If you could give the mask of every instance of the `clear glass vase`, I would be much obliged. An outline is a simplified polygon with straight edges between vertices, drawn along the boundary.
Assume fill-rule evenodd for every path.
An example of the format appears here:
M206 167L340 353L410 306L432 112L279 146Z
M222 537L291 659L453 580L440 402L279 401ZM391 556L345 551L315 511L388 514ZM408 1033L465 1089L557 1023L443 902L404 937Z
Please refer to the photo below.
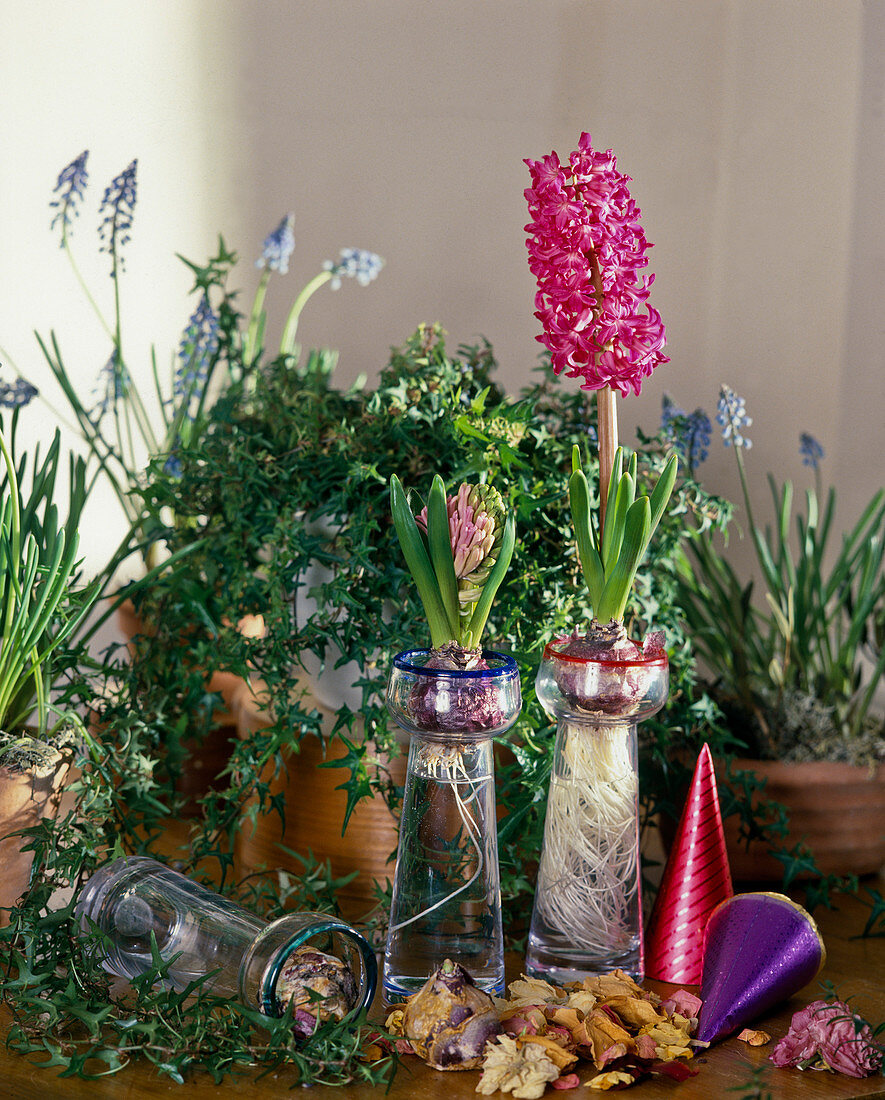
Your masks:
M383 974L384 995L389 1004L417 991L447 957L463 966L483 990L504 992L504 973L493 746L493 737L509 729L522 707L518 672L512 657L487 651L482 654L485 668L445 669L426 667L434 651L418 650L396 656L388 685L387 706L393 718L411 736Z
M103 966L112 974L131 979L153 968L153 946L167 967L168 985L180 992L193 982L215 995L236 999L269 1015L280 1016L297 980L309 979L311 970L322 977L331 974L340 996L335 1018L357 1012L371 1003L377 984L377 962L369 942L356 930L332 915L296 911L269 922L174 870L148 857L126 857L101 867L85 883L75 908L84 934L94 926L102 933ZM311 995L302 998L310 1011Z
M546 647L536 680L537 695L548 714L558 720L542 850L527 951L527 973L560 984L619 968L640 981L644 975L638 799L637 723L655 713L665 702L668 686L668 659L659 644L642 650L632 645L636 658L603 658L569 654L575 639L558 639Z

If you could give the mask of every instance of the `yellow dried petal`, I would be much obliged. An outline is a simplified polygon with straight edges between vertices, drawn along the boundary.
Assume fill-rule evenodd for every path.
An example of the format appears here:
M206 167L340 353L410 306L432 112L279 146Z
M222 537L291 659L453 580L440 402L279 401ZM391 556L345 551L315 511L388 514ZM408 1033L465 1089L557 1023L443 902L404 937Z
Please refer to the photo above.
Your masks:
M643 996L643 990L631 977L620 969L616 969L612 973L585 978L582 984L583 989L592 993L602 1000L606 1000L610 997L623 996Z
M570 994L567 1001L568 1006L585 1014L591 1013L597 1005L598 999L594 994L587 990L581 989Z
M388 1032L393 1035L399 1036L403 1035L403 1028L404 1008L395 1008L388 1015L385 1022L385 1027Z
M771 1036L764 1031L745 1028L737 1035L737 1039L745 1042L752 1046L761 1046L766 1044L771 1041Z
M624 1024L630 1027L640 1028L653 1025L666 1020L666 1016L657 1011L654 1005L650 1002L640 998L629 996L609 997L605 1003L621 1020Z
M533 1035L529 1036L522 1036L517 1039L518 1044L522 1047L529 1044L536 1045L542 1048L547 1056L561 1070L573 1065L577 1060L577 1055L568 1051L552 1037L541 1035Z
M609 1071L598 1075L585 1083L585 1086L598 1090L606 1091L616 1086L624 1084L632 1084L634 1080L633 1075L620 1071Z
M541 979L528 978L524 974L522 978L511 982L508 987L509 999L519 1001L529 999L529 1003L538 1004L545 1003L549 1001L563 999L565 994L563 990Z

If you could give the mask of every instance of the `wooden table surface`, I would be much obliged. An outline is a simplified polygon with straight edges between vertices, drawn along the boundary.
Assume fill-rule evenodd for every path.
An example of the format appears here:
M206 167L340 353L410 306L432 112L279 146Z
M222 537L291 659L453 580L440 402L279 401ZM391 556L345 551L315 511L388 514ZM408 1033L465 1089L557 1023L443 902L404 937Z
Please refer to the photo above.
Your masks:
M135 1064L115 1076L96 1081L58 1078L53 1070L41 1070L27 1059L0 1046L0 1095L8 1100L48 1100L88 1097L92 1100L140 1100L147 1097L186 1096L188 1100L248 1096L254 1100L277 1097L296 1085L294 1074L283 1070L256 1081L246 1074L216 1086L208 1076L194 1076L182 1087L161 1076L148 1064ZM697 1076L680 1083L664 1078L648 1079L631 1087L628 1094L636 1100L742 1100L744 1093L728 1091L749 1081L752 1068L766 1063L773 1045L786 1031L794 1011L822 995L817 981L755 1025L773 1035L771 1044L755 1049L735 1039L726 1040L697 1055L691 1064L700 1071ZM885 1020L885 942L881 939L855 939L869 913L855 898L839 898L837 911L820 911L815 915L827 946L827 963L819 978L832 980L841 998L851 997L856 1010L875 1023ZM404 1057L389 1092L356 1084L343 1089L313 1086L307 1094L318 1100L385 1100L424 1100L436 1097L459 1100L475 1097L479 1072L436 1073L414 1057ZM764 1084L774 1100L847 1100L858 1097L885 1097L885 1077L858 1080L828 1073L778 1069L769 1064ZM594 1072L590 1064L580 1063L579 1074L582 1086L563 1094L548 1088L546 1097L565 1096L576 1100L603 1095L582 1085ZM649 981L645 986L664 992L675 987ZM510 960L514 977L519 973L521 959ZM0 1026L5 1032L9 1013L0 1014Z

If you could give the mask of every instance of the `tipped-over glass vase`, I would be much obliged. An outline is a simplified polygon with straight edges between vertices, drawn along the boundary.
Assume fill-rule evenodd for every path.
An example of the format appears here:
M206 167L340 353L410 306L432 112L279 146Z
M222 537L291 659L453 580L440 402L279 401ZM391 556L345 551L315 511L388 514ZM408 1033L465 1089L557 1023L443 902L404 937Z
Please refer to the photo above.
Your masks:
M304 1038L326 1019L339 1020L370 1006L377 984L377 964L371 944L357 931L333 915L294 911L270 923L174 870L148 857L124 857L101 867L86 881L75 907L84 935L96 928L102 935L103 966L109 973L132 979L153 968L157 956L164 965L165 984L180 992L192 985L220 997L233 998L270 1016L280 1016L291 1001L294 1033Z
M542 850L527 951L527 973L560 984L619 968L641 981L644 971L639 843L637 723L655 713L665 703L668 687L668 663L660 635L650 635L641 648L612 626L584 635L558 638L546 646L536 681L537 696L549 715L558 720Z
M400 653L394 660L388 683L387 706L395 722L411 736L383 974L384 997L392 1003L419 990L432 972L448 958L467 969L478 986L487 991L504 992L503 944L497 842L493 738L511 727L522 707L518 671L513 658L487 650L467 662L468 667L438 667L450 663L430 649Z

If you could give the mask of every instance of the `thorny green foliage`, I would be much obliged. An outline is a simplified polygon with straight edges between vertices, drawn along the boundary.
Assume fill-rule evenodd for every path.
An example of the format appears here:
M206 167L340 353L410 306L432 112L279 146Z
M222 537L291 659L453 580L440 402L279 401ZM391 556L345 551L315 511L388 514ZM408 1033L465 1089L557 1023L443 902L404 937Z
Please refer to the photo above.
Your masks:
M449 482L490 479L505 495L517 519L518 543L509 579L498 595L487 633L490 645L513 652L522 673L524 707L519 722L501 743L496 787L505 812L498 833L510 942L518 945L530 912L534 874L532 854L540 851L553 729L534 697L533 679L544 643L553 633L586 619L566 497L572 443L589 439L591 412L584 394L561 386L548 371L516 401L506 401L490 379L494 360L487 344L447 354L439 328L423 326L392 357L375 390L341 391L331 384L332 354L312 352L302 367L279 361L249 375L220 399L182 460L180 478L156 462L145 495L149 513L158 523L173 508L170 549L190 549L172 572L133 594L150 629L136 641L132 663L111 653L101 673L101 706L84 681L82 703L96 709L95 752L81 755L75 810L60 824L43 823L30 838L36 857L32 888L0 939L4 946L2 995L16 1018L11 1043L20 1051L46 1051L49 1064L73 1076L116 1071L134 1057L146 1058L175 1081L197 1067L217 1079L248 1064L283 1069L292 1082L386 1080L395 1066L390 1057L368 1065L357 1058L364 1035L350 1028L324 1028L309 1044L295 1046L285 1024L266 1020L248 1008L160 990L157 971L122 995L110 985L89 947L72 934L71 910L49 911L46 900L57 887L77 889L95 867L117 854L153 854L171 816L182 814L175 778L212 728L219 701L208 685L208 675L219 669L265 681L266 727L232 742L229 761L200 805L175 866L270 917L292 907L333 910L339 882L309 854L279 851L280 867L236 883L232 848L239 825L267 813L285 815L283 798L272 794L273 776L296 765L303 738L333 739L344 749L340 776L352 810L360 798L380 794L395 808L401 795L389 768L400 749L383 707L387 662L401 648L424 643L422 619L389 519L388 480L394 472L411 484L426 484L433 469ZM643 727L642 784L645 815L678 811L690 772L674 750L692 761L704 739L719 756L736 747L718 724L716 707L695 689L692 646L675 599L677 551L687 529L722 522L726 506L682 480L638 578L628 630L640 637L649 623L665 631L672 665L668 707ZM357 662L361 700L353 709L342 706L330 731L307 695L292 690L293 674L312 659L329 664ZM640 468L654 477L664 464L663 448L656 440L640 439ZM389 902L389 882L382 882L365 928L379 939ZM261 614L266 630L258 639L236 629L247 614ZM231 355L236 325L218 351Z

